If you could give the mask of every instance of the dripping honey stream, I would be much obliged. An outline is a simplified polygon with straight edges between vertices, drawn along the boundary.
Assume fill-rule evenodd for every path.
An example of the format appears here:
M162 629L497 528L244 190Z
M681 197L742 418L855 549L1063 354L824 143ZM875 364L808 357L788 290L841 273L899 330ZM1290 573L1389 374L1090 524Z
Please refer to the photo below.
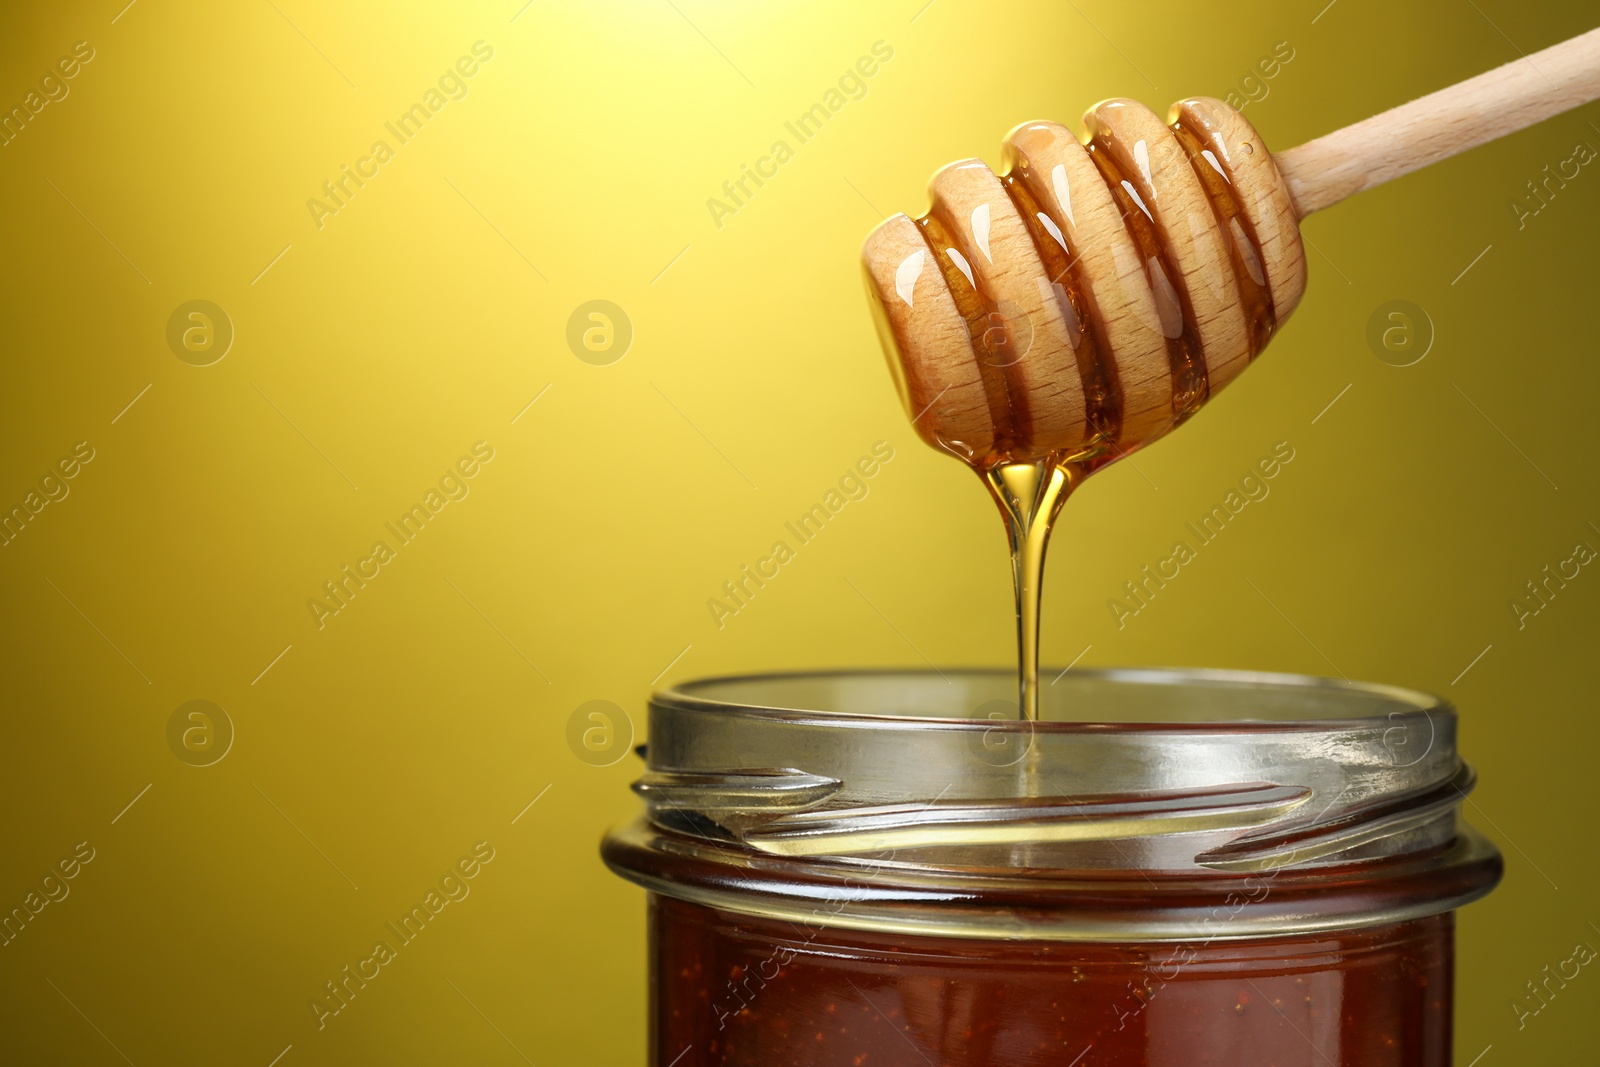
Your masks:
M1043 573L1049 537L1061 510L1080 478L1074 468L1048 458L1032 462L1001 462L981 471L984 482L1000 509L1007 529L1013 573L1018 638L1019 717L1026 722L1039 721L1039 650Z

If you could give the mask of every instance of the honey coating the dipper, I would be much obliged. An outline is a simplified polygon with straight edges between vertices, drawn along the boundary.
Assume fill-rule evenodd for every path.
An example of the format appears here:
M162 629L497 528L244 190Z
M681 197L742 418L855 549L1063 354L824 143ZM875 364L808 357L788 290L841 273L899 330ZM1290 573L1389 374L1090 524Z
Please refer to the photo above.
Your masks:
M1297 304L1305 287L1305 262L1294 208L1282 177L1251 126L1235 110L1214 99L1196 98L1174 105L1170 125L1136 102L1113 99L1086 114L1087 144L1058 124L1034 121L1015 128L1004 141L1004 174L972 159L942 168L930 182L931 207L922 217L894 216L871 233L862 251L869 296L899 394L920 437L975 468L1000 508L1010 542L1018 626L1020 718L1038 719L1038 638L1044 559L1050 530L1071 490L1091 472L1175 428L1246 367Z
M1199 97L1175 105L1170 126L1135 101L1108 100L1086 114L1087 145L1059 124L1032 121L1014 129L1004 143L1005 172L998 176L977 159L951 164L933 176L930 211L920 218L896 215L874 230L862 250L868 291L902 401L923 440L982 470L1000 463L1049 460L1091 470L1154 439L1183 421L1254 358L1298 302L1305 286L1305 261L1288 190L1248 121L1220 101Z

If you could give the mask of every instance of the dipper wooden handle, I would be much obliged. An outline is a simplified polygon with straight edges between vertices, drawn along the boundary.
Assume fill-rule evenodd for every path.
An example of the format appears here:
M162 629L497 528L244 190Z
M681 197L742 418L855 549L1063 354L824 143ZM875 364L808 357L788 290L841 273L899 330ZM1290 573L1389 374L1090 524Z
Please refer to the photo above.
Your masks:
M1172 430L1247 366L1300 301L1307 277L1298 219L1367 188L1600 97L1599 29L1272 157L1240 113L1213 98L1193 98L1174 105L1167 124L1133 100L1108 100L1086 113L1087 144L1059 124L1032 121L1013 129L1004 142L1005 172L998 176L978 159L951 164L934 175L927 215L890 217L868 237L862 255L871 303L898 390L920 437L977 467L1049 459L1091 470Z

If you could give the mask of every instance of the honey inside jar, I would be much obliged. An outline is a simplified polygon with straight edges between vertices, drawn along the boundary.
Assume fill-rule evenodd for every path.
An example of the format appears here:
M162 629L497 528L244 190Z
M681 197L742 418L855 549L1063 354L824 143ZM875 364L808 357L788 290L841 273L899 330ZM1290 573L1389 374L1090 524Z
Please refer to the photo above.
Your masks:
M653 1041L657 1065L688 1049L682 1062L730 1067L796 1067L838 1064L914 1067L928 1063L983 1067L1322 1067L1444 1067L1450 1063L1453 919L1447 914L1376 928L1307 937L1146 945L1009 941L992 944L952 938L911 938L766 922L656 896L651 902Z

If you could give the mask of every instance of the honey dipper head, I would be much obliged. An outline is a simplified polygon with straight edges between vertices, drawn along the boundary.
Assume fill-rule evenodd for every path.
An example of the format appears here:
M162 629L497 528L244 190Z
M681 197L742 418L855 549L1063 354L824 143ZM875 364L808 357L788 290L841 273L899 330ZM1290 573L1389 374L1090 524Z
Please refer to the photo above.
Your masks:
M1305 263L1294 211L1282 177L1251 126L1237 111L1215 99L1194 98L1173 106L1170 126L1137 102L1111 99L1086 114L1087 145L1058 123L1030 122L1013 129L1004 142L1005 172L998 176L978 159L954 163L937 172L930 183L931 207L920 219L897 214L874 229L862 249L868 292L893 375L910 418L923 439L975 465L1053 458L1096 466L1158 437L1188 416L1244 368L1298 303L1305 284Z

